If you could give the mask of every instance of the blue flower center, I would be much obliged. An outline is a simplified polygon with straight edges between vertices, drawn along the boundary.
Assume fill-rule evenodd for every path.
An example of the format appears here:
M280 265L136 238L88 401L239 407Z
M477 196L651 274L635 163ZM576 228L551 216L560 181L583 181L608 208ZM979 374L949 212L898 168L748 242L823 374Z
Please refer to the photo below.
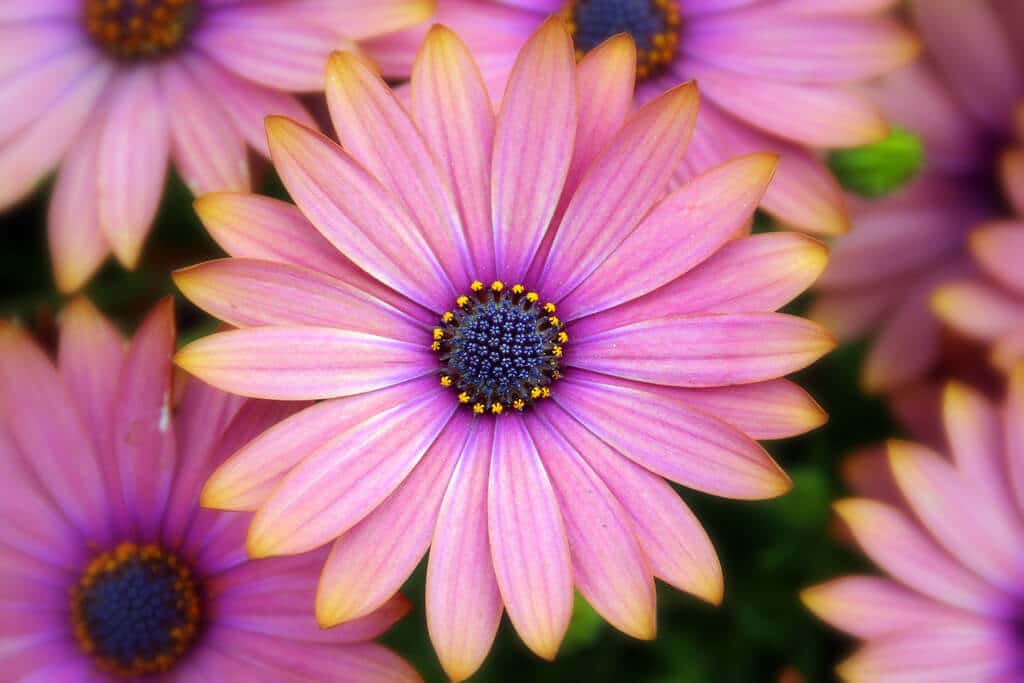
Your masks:
M160 57L174 51L180 47L195 23L197 2L193 0L85 0L85 23L90 36L96 44L109 54L119 59L134 60Z
M637 47L637 78L644 79L656 74L673 62L678 46L680 21L679 0L570 0L562 11L573 35L577 51L582 55L614 35L628 32L633 38Z
M144 676L169 670L194 643L199 629L201 613L198 586L189 568L177 556L152 545L139 546L133 543L124 543L92 560L72 594L72 617L76 639L83 650L95 659L101 669L122 676Z
M522 411L532 402L550 397L550 384L561 377L559 366L568 337L552 303L541 304L538 295L517 284L507 288L500 280L486 287L479 280L471 285L471 294L459 297L453 310L444 314L439 326L433 330L432 349L438 353L441 364L441 384L455 389L459 401L478 413L500 414L506 409Z

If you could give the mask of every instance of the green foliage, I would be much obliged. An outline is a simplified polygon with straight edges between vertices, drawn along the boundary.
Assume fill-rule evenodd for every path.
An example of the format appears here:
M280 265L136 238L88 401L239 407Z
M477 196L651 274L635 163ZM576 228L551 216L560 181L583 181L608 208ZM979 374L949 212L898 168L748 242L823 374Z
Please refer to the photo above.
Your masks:
M920 138L905 130L893 127L888 137L876 143L856 148L832 151L828 156L828 165L845 189L865 197L873 198L883 196L897 190L914 177L924 163L924 151Z

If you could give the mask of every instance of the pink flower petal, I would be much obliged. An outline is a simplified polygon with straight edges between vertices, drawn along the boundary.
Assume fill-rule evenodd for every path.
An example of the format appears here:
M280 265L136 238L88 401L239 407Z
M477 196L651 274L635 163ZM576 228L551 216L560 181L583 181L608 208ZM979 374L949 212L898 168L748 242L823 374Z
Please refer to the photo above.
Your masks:
M889 460L898 485L916 515L931 534L953 557L994 585L1010 590L1014 589L1019 559L1016 549L1021 543L1020 534L999 512L987 497L985 491L960 475L941 457L929 449L906 442L889 443ZM958 512L954 515L949 514L950 508Z
M525 274L542 240L558 204L571 161L577 120L576 68L572 42L562 21L553 18L544 23L524 46L511 73L496 125L492 161L491 184L492 219L497 271L504 280L519 281Z
M334 143L321 135L286 119L271 117L266 124L276 168L289 192L305 215L332 244L365 271L383 283L437 312L445 310L455 298L455 290L413 220L387 190Z
M414 118L429 148L454 192L472 259L475 276L482 281L490 282L496 278L494 259L494 239L490 210L490 172L495 123L494 109L475 61L459 38L446 27L435 25L430 31L412 72L411 101Z
M660 202L587 278L560 303L563 317L571 319L600 311L643 296L676 279L713 254L736 235L753 214L771 179L776 163L774 155L760 154L740 158L706 172L677 190ZM623 178L635 179L634 174L624 171ZM665 249L666 244L674 244L674 249Z
M189 111L187 116L171 116L172 152L175 164L191 191L197 195L212 191L249 191L251 183L246 144L240 131L220 104L212 100L186 64L174 62L166 64L161 73L161 85L166 102L173 102L175 108Z
M580 421L584 426L620 453L653 472L685 486L720 496L739 499L760 499L774 497L786 492L791 485L787 476L761 447L734 427L692 408L667 392L640 384L630 385L597 375L575 371L555 387L553 397L560 407Z
M615 252L663 195L686 148L695 122L699 97L695 84L687 83L673 89L648 103L631 118L597 158L580 183L555 236L537 288L549 299L557 302L575 289L598 268L601 263ZM653 224L649 231L658 230Z
M404 404L436 386L435 378L427 378L403 383L377 391L318 403L281 422L247 444L214 471L202 492L201 503L207 507L234 510L257 510L288 472L332 438L383 412L390 406Z
M1024 262L1024 222L1013 222L1008 221L989 223L973 230L969 237L969 245L973 256L984 270L1002 284L1019 294L1024 295L1024 273L1019 265Z
M1001 179L1006 197L1010 202L1016 215L1024 217L1024 149L1016 148L1005 151L1000 160Z
M424 325L357 286L302 268L279 263L237 257L209 262L178 271L174 275L175 284L194 303L216 317L236 327L251 327L285 325L298 325L332 327L388 337L414 343L424 343L430 334Z
M452 419L410 474L390 496L365 518L335 542L321 574L316 602L317 622L329 626L369 614L398 591L423 557L434 534L441 502L466 440L471 420L465 411L459 411Z
M824 328L801 318L777 313L748 313L686 316L667 316L634 323L575 340L569 361L573 366L626 378L673 386L708 387L757 382L778 378L808 366L834 348L836 343Z
M719 106L763 131L803 144L821 147L841 147L862 145L881 139L887 132L886 121L866 97L846 89L835 87L793 84L747 76L694 62L676 68L687 77L697 79L704 94Z
M272 326L251 328L218 333L193 342L179 351L175 357L175 363L215 387L244 396L282 400L310 400L353 395L393 385L435 372L436 359L426 343L418 344L357 332L327 327L297 326Z
M8 114L0 121L0 140L7 140L40 118L47 109L54 106L69 88L98 64L96 52L89 45L69 45L65 50L35 64L28 64L10 74L0 74L0 109ZM21 29L27 33L32 29ZM7 38L1 34L0 38Z
M534 444L522 419L515 414L496 421L492 459L488 488L488 526L491 551L498 585L511 622L527 647L543 659L554 660L569 624L573 603L573 576L568 539L557 497Z
M175 432L171 423L172 388L171 379L172 372L171 359L174 350L176 330L174 320L173 299L167 297L154 307L135 334L123 362L113 413L114 456L119 467L121 491L129 516L140 539L150 541L157 539L178 462Z
M1020 416L1024 416L1024 363L1018 363L1013 369L1010 375L1004 417L1004 430L1006 449L1007 453L1024 453L1024 419ZM1018 509L1024 510L1024 461L1020 458L1009 458L1008 466L1011 482L1017 501Z
M712 604L720 604L723 594L723 575L715 551L707 534L694 515L679 496L665 480L618 453L584 427L579 421L560 410L543 413L549 424L561 434L598 474L630 517L633 529L655 576L678 588Z
M1024 358L1024 326L1021 326L1001 338L993 347L991 354L991 361L993 366L1007 373L1011 372L1014 366Z
M883 638L941 623L970 621L970 614L943 605L910 590L888 579L871 576L847 576L807 589L801 593L801 600L815 615L839 629L861 639Z
M98 269L110 252L110 246L100 228L97 187L98 151L104 111L100 109L86 126L78 142L70 147L58 173L49 205L47 220L48 241L57 287L61 292L72 292L81 288Z
M986 282L972 279L960 279L945 284L936 291L931 301L933 310L943 321L957 332L973 339L989 342L1010 332L1024 323L1024 301Z
M77 410L71 393L48 358L22 330L6 322L0 324L0 407L3 425L26 466L31 469L40 486L53 501L60 501L61 511L68 521L84 538L107 541L110 533L105 503L107 499L95 444L88 431L84 416ZM67 466L68 457L73 457L76 467Z
M1006 599L999 591L956 562L924 534L923 530L899 510L889 505L865 499L848 499L835 503L835 510L850 529L864 552L881 568L899 582L943 604L976 612L984 612Z
M809 394L797 385L787 380L778 379L743 385L678 390L678 396L685 402L704 413L715 416L736 427L754 440L779 439L800 435L824 425L828 416Z
M251 557L301 553L320 546L346 532L384 501L406 478L449 421L457 405L448 395L448 391L438 385L435 390L426 392L406 403L396 405L335 436L292 470L259 509L250 529L247 547Z
M583 596L604 618L621 631L636 638L653 639L656 632L656 602L653 577L628 514L602 480L586 461L579 447L570 442L542 418L533 419L527 415L526 422L555 490L567 533L575 585Z
M726 244L708 259L677 279L644 296L573 323L571 329L573 336L583 339L602 331L661 316L703 313L740 313L773 311L787 304L808 287L824 269L828 258L826 246L816 240L792 233L771 233L735 240Z
M46 0L39 2L16 1L4 3L0 10L0 21L13 23L22 21L54 17L68 18L74 15L81 10L81 4L76 0Z
M299 17L342 29L346 37L356 40L360 40L393 32L423 22L431 18L437 3L430 0L374 0L372 6L368 6L364 0L293 0L282 10L286 15Z
M460 291L475 279L468 246L452 190L422 135L406 112L393 91L367 64L351 53L335 53L328 62L326 94L332 122L342 147L385 186L405 208L451 281Z
M170 150L170 126L154 69L146 67L129 69L114 82L98 149L96 184L100 227L119 261L127 268L134 268L137 264L144 240L153 222L162 195Z
M498 629L503 609L488 539L488 480L492 456L494 421L474 420L468 427L468 436L443 497L433 535L426 580L426 616L429 635L445 673L454 681L464 681L477 671L490 649Z

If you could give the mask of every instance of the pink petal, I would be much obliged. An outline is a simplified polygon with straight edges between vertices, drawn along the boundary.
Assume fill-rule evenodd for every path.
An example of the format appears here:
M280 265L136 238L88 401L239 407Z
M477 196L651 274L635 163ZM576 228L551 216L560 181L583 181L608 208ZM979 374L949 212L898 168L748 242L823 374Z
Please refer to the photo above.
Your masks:
M1019 216L1024 216L1024 149L1014 148L1004 152L1000 160L1001 179L1005 194L1015 212Z
M135 530L143 540L151 541L157 538L178 462L175 434L171 424L171 358L174 351L176 330L174 320L173 299L167 297L154 307L135 334L123 362L113 413L114 454L120 473L121 492Z
M994 366L1004 372L1009 373L1018 362L1024 359L1024 326L1021 326L1001 338L993 347L991 355L991 361Z
M723 575L715 551L708 536L694 515L679 496L666 481L618 453L585 428L581 423L560 410L543 413L548 424L559 432L599 475L629 516L638 541L654 575L674 586L712 604L720 604L723 594Z
M329 61L326 95L332 121L342 147L359 163L375 176L401 203L413 219L441 266L459 290L475 279L468 246L452 190L425 140L389 86L359 58L349 53L335 53Z
M854 495L875 500L909 512L906 502L894 478L889 463L886 444L858 448L843 456L840 468L840 475L844 484Z
M1018 531L999 514L999 508L992 505L985 492L959 474L941 457L929 449L909 443L892 441L889 446L890 463L898 485L916 515L931 534L953 557L994 585L1010 590L1014 589L1019 556L1016 550L1022 540ZM958 511L954 516L949 514L950 509Z
M303 268L253 259L229 258L205 263L173 273L175 284L194 303L216 317L236 327L295 325L333 327L398 339L415 344L424 342L429 334L422 324L357 286Z
M865 288L864 291L852 290L848 292L818 292L806 316L828 329L842 342L859 339L866 336L882 326L886 316L900 303L904 293L901 286L881 288Z
M733 238L753 214L771 179L776 163L774 155L760 154L741 158L706 172L674 192L658 204L586 280L561 302L563 318L571 319L600 311L640 297L678 278L719 250L727 241ZM635 179L635 175L624 170L623 179ZM666 244L672 244L674 249L665 249Z
M698 412L662 388L620 383L610 378L576 371L555 387L553 397L560 407L580 421L584 426L620 453L653 472L685 486L716 495L740 499L760 499L778 496L790 489L789 479L762 448L735 428L711 416Z
M96 182L100 227L119 261L128 269L137 265L143 242L153 222L162 195L170 150L169 120L164 110L155 70L148 68L130 68L114 82L98 149Z
M1024 301L986 282L972 279L960 279L945 284L936 291L931 301L933 310L943 321L957 332L970 338L988 342L1004 335L1024 324Z
M104 485L95 444L69 390L48 358L23 331L6 322L0 324L0 353L4 359L0 366L0 414L11 441L22 455L21 459L33 473L39 485L53 501L60 501L60 509L68 522L84 537L102 542L110 539ZM68 466L72 457L76 466Z
M567 533L575 585L587 601L616 628L636 638L653 639L656 632L655 590L653 577L628 514L599 476L587 463L580 448L569 441L542 418L532 419L528 415L526 422L555 490Z
M70 45L64 50L34 64L28 64L10 74L0 74L0 109L8 113L0 123L0 140L9 140L41 117L46 110L55 105L70 87L97 65L97 57L94 50L88 45ZM37 40L46 39L41 35ZM28 32L33 29L21 29ZM8 38L1 33L0 37Z
M436 24L429 32L412 74L411 89L412 112L425 140L453 191L458 206L476 277L488 282L496 278L494 259L494 238L490 213L490 171L495 122L495 114L479 70L465 46L453 32Z
M779 439L800 435L823 425L828 419L824 411L806 391L790 381L779 379L752 384L694 389L679 389L678 394L681 399L701 412L715 416L736 427L754 440Z
M808 366L835 347L835 340L820 326L797 317L774 313L749 313L687 316L667 316L634 323L579 339L573 344L570 362L573 366L626 378L673 386L708 387L756 382L775 379Z
M787 15L781 12L742 12L726 13L696 21L686 33L684 47L687 54L722 69L758 78L799 83L838 83L867 79L882 75L911 60L919 50L915 37L897 21L879 17L827 16L817 9L812 13Z
M936 602L910 590L888 579L870 576L847 576L804 590L801 594L802 601L815 615L839 629L861 639L872 639L893 636L909 631L913 631L939 623L964 622L971 618L969 614Z
M576 70L572 42L563 23L555 18L543 24L524 46L511 73L496 125L492 162L491 185L492 218L497 271L504 280L518 281L524 276L544 236L559 201L572 157L577 117Z
M63 96L43 113L35 122L23 129L14 138L5 141L0 153L0 176L6 180L0 186L0 208L6 208L21 200L35 189L36 185L46 173L56 166L70 145L83 129L96 102L111 76L113 68L103 60L67 88Z
M459 411L452 419L410 474L392 494L364 519L335 542L321 575L316 603L317 621L325 626L341 623L370 613L398 591L423 557L434 534L441 502L466 440L471 421L465 411Z
M679 86L648 103L633 116L607 146L587 172L567 208L537 286L549 300L558 301L571 292L593 273L603 261L615 252L663 195L686 148L696 118L699 96L695 85L688 83ZM652 224L644 234L648 236L659 228L652 217Z
M1013 369L1010 375L1008 387L1004 418L1004 430L1006 449L1006 453L1019 453L1024 452L1024 420L1020 416L1024 416L1024 363L1018 363ZM1019 458L1009 458L1008 466L1011 482L1016 498L1019 510L1024 511L1024 461Z
M986 273L997 279L1002 284L1019 294L1024 295L1024 273L1020 267L1024 260L1024 222L1007 222L989 223L970 232L969 245L973 256Z
M211 99L186 64L168 63L161 73L161 85L167 102L173 102L176 109L188 110L188 116L171 116L172 152L175 164L191 191L197 195L212 191L249 191L251 183L246 145L240 131L219 103Z
M994 681L997 674L1006 673L1015 664L1012 649L993 625L980 621L972 621L948 625L936 625L871 642L837 668L843 680L853 683L961 683L967 681Z
M699 81L702 92L717 105L761 130L792 141L819 147L844 147L861 145L876 141L887 133L885 120L867 98L844 88L786 83L742 75L689 61L679 72Z
M412 219L390 193L335 144L319 134L286 119L271 117L266 124L276 168L289 192L314 226L346 256L369 274L413 300L439 312L450 306L456 295L451 283Z
M293 0L282 11L287 15L324 23L329 26L341 28L346 36L354 40L361 40L403 29L410 26L424 22L432 16L436 3L429 0L375 0L371 7L362 0Z
M283 400L310 400L353 395L393 385L435 372L436 359L425 342L419 345L364 333L327 327L297 326L273 326L243 329L214 334L191 343L176 353L175 363L204 381L220 389L245 396Z
M232 510L257 510L285 475L327 441L384 411L388 406L404 404L436 386L436 379L428 378L404 383L377 391L318 403L283 421L247 444L214 471L203 490L201 501L204 506Z
M881 568L895 579L912 589L943 604L982 613L1005 599L999 591L956 562L924 534L922 529L914 523L902 512L888 505L864 499L848 499L835 503L835 509L851 531L864 552Z
M47 0L42 2L6 2L0 9L0 21L7 22L21 22L27 20L55 17L68 18L80 11L81 5L77 0Z
M527 647L544 659L554 659L568 627L573 605L573 576L569 545L557 497L534 444L522 419L515 414L495 422L494 444L488 488L488 526L491 550L497 582L511 622Z
M293 469L262 505L253 520L247 546L251 557L300 553L318 547L346 532L384 501L406 478L449 421L457 405L450 397L447 390L438 385L434 391L429 391L403 404L396 405L338 434Z
M1024 92L1024 84L1011 49L1010 39L994 8L987 3L962 3L957 0L913 1L911 5L915 23L928 45L937 47L930 52L963 104L995 130L1004 130L1008 125L1019 93ZM957 49L948 49L952 42L956 41Z
M731 241L702 263L677 279L642 297L572 323L573 336L583 339L602 331L661 316L702 313L720 313L769 312L784 306L806 289L824 269L828 258L826 246L816 240L792 233L771 233Z
M470 426L467 439L443 497L433 535L426 580L426 616L429 635L445 673L454 681L463 681L477 671L490 649L498 629L503 609L488 539L488 480L492 456L494 421L474 420Z
M70 147L58 174L51 197L47 219L48 241L57 287L61 292L72 292L81 288L99 268L110 252L110 246L100 228L97 190L98 152L103 112L97 112L80 136L78 143Z

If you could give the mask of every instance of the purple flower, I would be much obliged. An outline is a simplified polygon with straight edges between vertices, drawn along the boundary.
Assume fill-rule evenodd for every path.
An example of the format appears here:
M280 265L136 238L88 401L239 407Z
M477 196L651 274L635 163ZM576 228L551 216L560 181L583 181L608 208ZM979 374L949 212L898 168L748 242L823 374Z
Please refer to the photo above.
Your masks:
M416 683L421 679L401 658L371 641L409 610L402 596L393 596L362 618L335 629L321 631L309 611L323 553L252 562L246 560L244 542L249 515L202 510L197 503L202 483L225 456L284 416L293 414L300 405L239 399L194 380L175 382L170 361L176 339L170 300L156 306L127 348L118 332L83 298L63 310L56 365L19 327L0 323L0 472L5 486L0 501L0 670L5 681L98 683L129 678L174 682L201 681Z
M503 609L526 644L542 657L554 658L569 622L575 588L614 626L638 638L654 637L654 576L716 604L723 594L720 568L707 534L665 479L720 496L755 500L785 493L790 481L754 438L781 438L821 425L823 413L801 389L781 377L814 361L834 346L824 329L793 316L771 313L807 287L824 267L826 251L810 237L781 233L740 239L773 174L774 155L748 155L714 168L673 192L666 192L694 126L698 96L694 84L679 85L628 116L635 70L634 43L622 35L592 50L577 67L571 40L561 20L546 22L522 49L497 116L473 57L454 34L440 26L431 31L412 72L411 115L376 73L353 54L336 54L328 67L327 100L342 146L284 117L267 122L276 168L298 208L260 197L223 194L200 199L199 213L231 258L177 272L177 285L199 306L240 329L203 338L179 351L177 363L215 386L244 395L287 400L327 399L266 432L221 467L204 489L205 506L257 511L247 545L252 556L288 555L335 542L320 584L316 616L325 626L363 616L396 591L430 547L426 601L429 632L447 674L459 681L473 674L490 649Z

